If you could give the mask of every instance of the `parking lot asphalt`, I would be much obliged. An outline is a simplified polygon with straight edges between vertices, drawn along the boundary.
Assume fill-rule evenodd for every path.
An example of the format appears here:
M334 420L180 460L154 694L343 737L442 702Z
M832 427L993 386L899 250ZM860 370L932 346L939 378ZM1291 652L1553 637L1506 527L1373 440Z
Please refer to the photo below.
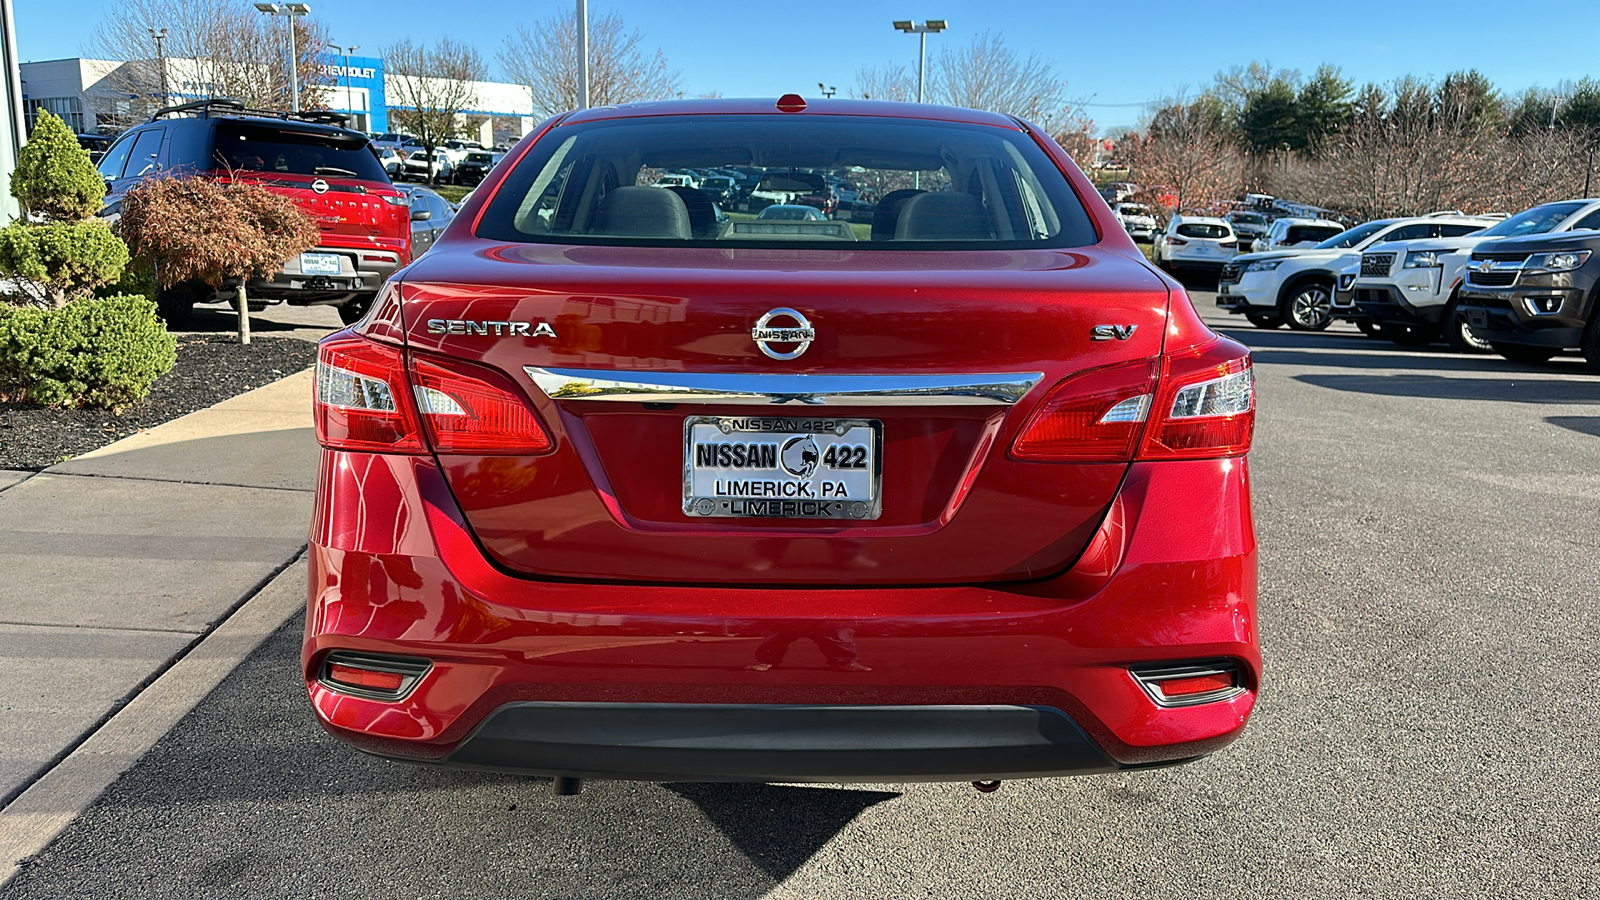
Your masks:
M296 670L299 617L269 640L0 893L5 897L831 897L1592 896L1600 868L1600 741L1591 683L1600 666L1600 565L1595 556L1595 509L1600 500L1600 381L1569 357L1536 369L1436 350L1404 350L1341 325L1323 334L1255 330L1211 311L1209 293L1193 294L1208 319L1256 349L1260 418L1251 464L1261 557L1261 616L1266 672L1261 701L1245 737L1226 751L1177 769L1008 783L992 795L943 784L820 786L589 783L581 797L554 797L543 779L442 771L377 761L333 742L313 723Z

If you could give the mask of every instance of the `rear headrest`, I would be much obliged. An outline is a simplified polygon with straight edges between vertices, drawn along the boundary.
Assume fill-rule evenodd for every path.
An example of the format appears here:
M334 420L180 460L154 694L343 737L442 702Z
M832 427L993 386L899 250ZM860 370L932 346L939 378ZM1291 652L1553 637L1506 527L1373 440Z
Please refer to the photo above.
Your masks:
M895 240L945 240L950 241L991 240L993 234L987 214L979 197L962 192L927 192L910 198L900 210L895 235Z
M683 200L671 191L653 187L629 186L615 188L605 195L596 214L593 234L608 236L689 240L692 234L690 218Z
M885 194L875 206L871 228L871 241L885 241L893 239L896 233L897 220L902 207L908 199L924 192L916 189L900 189Z
M718 227L714 206L709 196L701 190L684 186L672 186L665 189L675 194L684 202L690 220L692 235L698 239L708 239L715 238Z

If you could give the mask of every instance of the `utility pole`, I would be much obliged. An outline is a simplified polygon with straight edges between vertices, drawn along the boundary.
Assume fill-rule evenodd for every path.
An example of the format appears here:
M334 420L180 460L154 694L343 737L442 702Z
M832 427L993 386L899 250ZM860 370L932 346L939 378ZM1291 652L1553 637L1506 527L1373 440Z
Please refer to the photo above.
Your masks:
M158 31L152 27L148 30L156 45L159 76L159 82L162 98L158 108L165 108L170 103L170 93L168 85L168 77L164 54L164 41L167 36L167 29L163 28Z
M894 29L906 33L919 35L919 57L917 91L917 103L924 102L926 39L928 33L937 33L946 30L948 26L947 19L930 19L919 25L910 20L897 20L893 22Z
M578 55L578 89L579 109L587 109L590 105L587 1L585 0L576 0L577 51Z

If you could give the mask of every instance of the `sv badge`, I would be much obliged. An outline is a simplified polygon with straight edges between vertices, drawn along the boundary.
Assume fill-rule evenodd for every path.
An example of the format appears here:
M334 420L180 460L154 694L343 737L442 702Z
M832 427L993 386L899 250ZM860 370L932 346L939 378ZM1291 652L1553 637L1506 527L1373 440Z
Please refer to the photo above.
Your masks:
M1121 341L1125 341L1132 337L1136 330L1137 326L1132 324L1124 325L1101 324L1093 327L1091 332L1093 341L1105 341L1115 339Z

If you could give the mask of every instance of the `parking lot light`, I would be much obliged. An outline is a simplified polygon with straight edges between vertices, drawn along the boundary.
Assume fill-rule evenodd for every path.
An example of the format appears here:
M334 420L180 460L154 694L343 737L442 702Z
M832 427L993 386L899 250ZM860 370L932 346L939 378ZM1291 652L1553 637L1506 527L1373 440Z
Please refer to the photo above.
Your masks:
M940 33L948 27L946 19L929 19L919 26L913 20L895 20L892 25L896 30L906 33L919 35L919 56L917 102L924 102L925 61L926 51L926 37L928 33Z

